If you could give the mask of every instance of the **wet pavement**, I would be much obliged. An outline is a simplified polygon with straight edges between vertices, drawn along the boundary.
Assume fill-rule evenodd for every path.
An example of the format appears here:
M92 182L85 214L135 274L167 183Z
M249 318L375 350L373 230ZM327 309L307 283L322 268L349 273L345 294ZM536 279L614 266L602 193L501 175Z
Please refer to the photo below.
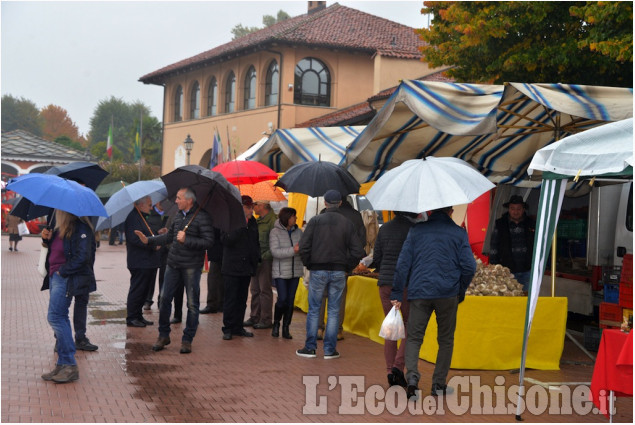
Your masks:
M434 365L420 360L424 397L417 403L406 401L404 390L387 388L382 345L349 333L337 345L342 358L325 361L319 344L317 359L299 358L294 351L303 345L306 314L296 310L291 328L293 340L270 337L270 330L254 330L255 338L236 337L230 341L221 340L222 314L200 315L200 323L190 354L179 354L183 324L172 325L171 345L161 352L152 352L151 347L157 337L158 311L156 305L144 317L155 322L154 327L128 328L125 324L125 304L129 280L125 259L125 246L110 246L102 241L96 260L97 291L90 296L87 337L100 348L97 352L77 352L80 379L68 385L42 381L40 375L53 369L56 359L53 349L54 338L46 319L48 292L40 292L41 280L36 270L39 253L39 237L25 237L19 245L19 252L8 252L8 236L2 235L1 259L1 315L2 321L1 358L1 422L396 422L515 422L516 397L507 395L518 383L518 374L513 371L484 371L450 370L450 378L465 385L459 393L439 399L427 395ZM538 384L529 388L533 398L521 417L528 422L608 422L607 418L591 410L584 389L591 379L594 364L567 339L560 371L527 370L525 377ZM633 422L632 398L617 398L614 422ZM201 299L205 300L207 274L202 274ZM549 383L582 383L549 390Z

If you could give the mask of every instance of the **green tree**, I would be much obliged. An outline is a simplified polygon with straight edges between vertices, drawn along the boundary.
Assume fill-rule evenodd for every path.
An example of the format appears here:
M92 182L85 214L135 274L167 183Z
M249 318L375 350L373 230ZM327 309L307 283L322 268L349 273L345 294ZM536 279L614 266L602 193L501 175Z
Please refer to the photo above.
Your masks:
M113 127L113 151L118 151L124 162L134 163L134 143L140 117L143 116L144 126L143 130L142 156L146 162L151 162L156 165L160 164L160 156L152 155L148 159L143 144L147 145L151 154L157 150L157 145L160 152L161 140L161 124L155 117L151 117L149 107L139 101L129 104L118 98L112 97L109 99L100 101L90 120L89 142L91 147L91 153L101 158L106 158L106 144L109 128L112 121ZM113 153L113 160L117 159ZM155 132L158 126L159 132ZM103 146L103 152L99 149ZM148 129L146 135L146 124Z
M114 160L110 161L100 161L99 165L104 169L110 173L101 184L118 181L135 182L138 180L139 174L139 169L137 165L118 160ZM141 180L151 180L160 177L160 166L156 165L146 164L141 167Z
M276 17L269 15L264 15L262 21L264 26L263 28L257 27L246 27L241 24L236 25L232 28L231 32L233 36L232 40L235 40L246 35L260 30L266 28L290 18L288 14L282 10L279 10Z
M54 139L55 142L72 148L81 152L85 151L87 149L83 146L78 142L71 139L70 137L66 136L60 136Z
M425 2L421 14L433 14L432 26L417 31L426 45L421 47L423 59L433 67L451 66L447 74L459 81L499 83L507 81L536 82L552 82L631 87L633 83L632 62L632 2L477 2Z
M34 102L22 97L19 99L10 95L3 95L1 101L1 131L25 130L35 135L42 137L43 122L38 109Z

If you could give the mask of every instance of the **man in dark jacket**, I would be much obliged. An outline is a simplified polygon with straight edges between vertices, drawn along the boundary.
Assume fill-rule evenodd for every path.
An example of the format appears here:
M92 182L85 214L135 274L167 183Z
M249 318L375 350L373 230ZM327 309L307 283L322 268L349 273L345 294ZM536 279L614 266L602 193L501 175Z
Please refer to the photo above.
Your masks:
M211 247L214 242L214 238L212 221L208 213L198 206L194 192L187 188L183 188L178 191L175 201L179 210L172 224L167 233L147 238L142 232L134 231L142 243L147 243L151 246L161 246L171 242L166 269L160 304L159 327L159 336L152 348L155 352L161 350L170 343L170 323L171 305L180 280L185 284L188 310L187 314L186 325L183 331L180 353L191 353L191 344L197 330L199 319L200 278L204 260L205 250Z
M324 213L313 217L309 222L300 241L299 248L299 254L303 263L311 272L308 290L309 309L306 324L306 339L304 347L296 351L297 356L312 358L316 357L317 337L319 309L324 292L328 292L328 316L324 340L324 359L334 359L339 357L336 347L340 309L340 302L346 283L346 273L354 267L365 255L364 246L356 234L353 223L337 211L342 201L340 193L335 190L330 190L325 193L324 198L326 209Z
M380 299L385 316L392 310L391 293L396 265L404 242L410 229L415 223L415 219L420 215L415 213L396 211L395 217L380 228L375 243L373 253L373 264L379 273L378 283ZM407 385L403 371L404 370L405 340L397 348L397 341L385 339L384 349L389 385L400 385L405 387ZM407 299L403 299L401 307L404 323L407 327L409 309ZM407 297L405 289L403 298Z
M451 221L452 207L433 210L426 222L417 224L410 230L401 250L395 272L391 297L393 305L400 309L403 298L404 287L408 289L409 313L405 357L405 365L407 369L407 393L409 398L416 398L420 376L418 369L419 353L431 313L436 312L438 332L437 340L439 347L435 368L432 378L432 388L431 392L433 396L453 393L453 389L445 384L452 357L458 303L462 302L465 296L465 292L476 271L476 264L471 250L466 231Z
M127 313L126 322L128 327L142 327L155 324L143 317L142 310L149 288L154 285L156 271L159 266L159 252L157 248L141 242L135 231L141 231L146 237L155 235L143 215L149 213L152 207L151 197L147 196L134 202L134 206L125 221L127 264L130 274L130 286L127 298Z
M508 208L508 212L496 221L491 239L489 260L490 264L500 264L510 269L517 281L523 285L523 290L527 292L529 282L533 250L533 246L535 231L535 223L526 214L527 205L521 196L515 195L502 205Z
M222 331L224 340L231 340L233 336L253 337L253 333L249 332L243 327L243 323L251 278L256 272L260 258L260 251L258 225L253 215L253 201L251 197L244 195L242 199L243 210L245 215L246 226L235 230L229 233L222 233L221 238L223 246L223 254L221 271L225 288L223 311L223 326Z
M353 206L347 201L346 197L344 197L337 211L348 219L353 223L356 234L364 247L366 246L367 237L366 236L366 230L362 216L360 212L353 208ZM337 336L337 340L341 340L344 338L343 333L343 325L345 313L345 308L347 291L347 287L345 284L340 303L340 314L338 331ZM318 321L318 332L317 336L318 340L323 339L325 326L326 296L327 294L325 293L320 306L320 313ZM347 271L347 275L358 265L354 263ZM320 213L324 213L325 209L320 212Z

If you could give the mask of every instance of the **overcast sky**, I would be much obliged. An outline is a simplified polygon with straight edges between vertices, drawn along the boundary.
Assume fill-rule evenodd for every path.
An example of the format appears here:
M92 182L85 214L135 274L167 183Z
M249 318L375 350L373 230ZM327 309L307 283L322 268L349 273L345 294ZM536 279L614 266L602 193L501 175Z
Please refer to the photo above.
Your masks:
M1 0L1 93L32 100L40 109L51 104L64 107L83 135L89 132L89 121L99 101L115 96L127 102L141 101L150 107L153 115L161 121L163 88L155 85L145 85L138 81L141 76L178 61L231 41L231 29L236 25L261 27L263 15L276 16L281 9L293 17L307 12L307 1L140 1L136 2L54 1L13 1ZM423 1L385 1L338 1L343 5L413 27L421 28L428 22L420 12ZM327 1L327 7L336 2Z

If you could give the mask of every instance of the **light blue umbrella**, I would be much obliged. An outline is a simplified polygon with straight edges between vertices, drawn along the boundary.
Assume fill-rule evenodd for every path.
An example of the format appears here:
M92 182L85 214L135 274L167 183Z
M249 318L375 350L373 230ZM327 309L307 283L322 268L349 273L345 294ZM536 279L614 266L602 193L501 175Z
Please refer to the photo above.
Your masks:
M102 230L114 227L125 221L127 217L134 207L134 202L150 195L153 205L167 197L167 190L163 181L152 181L139 181L124 187L111 196L105 205L107 216L106 218L100 218L96 226L96 230Z
M104 206L96 194L93 190L74 181L65 179L55 175L34 173L17 177L10 180L6 188L20 194L36 205L58 209L72 214L78 216L107 216Z

